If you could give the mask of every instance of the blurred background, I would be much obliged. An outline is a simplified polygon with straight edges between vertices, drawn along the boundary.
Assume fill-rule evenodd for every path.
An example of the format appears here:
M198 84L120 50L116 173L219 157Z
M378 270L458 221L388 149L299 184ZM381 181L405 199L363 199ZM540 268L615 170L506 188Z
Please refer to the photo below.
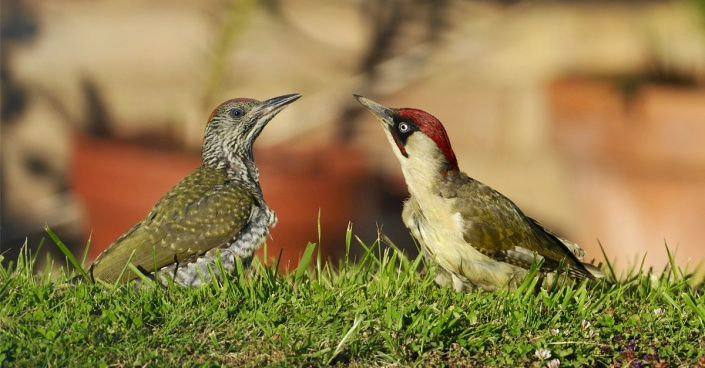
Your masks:
M262 100L291 92L304 95L274 119L254 145L265 199L280 218L268 242L268 258L282 253L282 267L293 267L308 241L319 243L319 210L323 256L336 259L343 254L347 224L367 244L374 242L379 230L413 256L417 249L400 219L403 199L408 196L399 165L376 120L351 97L356 92L391 107L416 107L432 113L445 124L462 170L513 199L527 214L587 249L589 259L603 260L599 242L621 269L642 262L660 272L667 264L666 242L680 265L701 263L705 256L705 10L704 1L591 1L327 0L111 1L66 0L62 2L2 0L1 251L5 264L14 258L24 242L35 248L46 235L42 227L48 225L78 254L91 237L90 259L145 216L160 197L200 163L200 146L207 117L213 108L228 98L247 97ZM59 256L50 240L42 248Z

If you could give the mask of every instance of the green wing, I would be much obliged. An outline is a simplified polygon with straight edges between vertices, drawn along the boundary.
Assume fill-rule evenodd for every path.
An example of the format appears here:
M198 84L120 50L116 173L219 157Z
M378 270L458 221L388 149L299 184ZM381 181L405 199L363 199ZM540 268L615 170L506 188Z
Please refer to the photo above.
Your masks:
M509 199L493 189L459 172L450 179L449 185L440 188L443 197L456 199L456 209L461 215L465 222L464 239L476 249L490 258L526 268L531 267L534 252L544 258L543 268L547 270L555 270L562 264L570 267L569 272L579 278L592 278L592 276L570 250L554 235L546 230L536 221L524 215L520 209ZM453 190L449 188L462 188Z
M152 272L163 267L204 253L211 249L226 244L238 234L249 218L255 203L253 190L239 182L229 180L224 171L202 167L190 174L162 197L145 219L133 227L98 256L91 267L91 276L113 283L119 276L133 252L131 263L148 272ZM128 269L120 281L126 281L138 277Z

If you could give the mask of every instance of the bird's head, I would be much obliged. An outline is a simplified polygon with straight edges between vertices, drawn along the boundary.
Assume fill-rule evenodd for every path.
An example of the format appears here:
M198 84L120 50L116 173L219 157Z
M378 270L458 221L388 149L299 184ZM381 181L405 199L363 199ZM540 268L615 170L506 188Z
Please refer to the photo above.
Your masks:
M418 109L408 108L389 108L359 95L354 95L357 100L371 111L382 124L387 137L397 157L401 163L405 176L413 175L424 174L433 176L444 175L459 171L457 161L446 132L440 121L429 113Z
M233 155L252 158L252 147L255 140L268 122L289 104L301 97L301 94L289 94L262 101L246 98L237 98L226 101L213 110L210 116L206 127L203 145L203 163L215 165Z

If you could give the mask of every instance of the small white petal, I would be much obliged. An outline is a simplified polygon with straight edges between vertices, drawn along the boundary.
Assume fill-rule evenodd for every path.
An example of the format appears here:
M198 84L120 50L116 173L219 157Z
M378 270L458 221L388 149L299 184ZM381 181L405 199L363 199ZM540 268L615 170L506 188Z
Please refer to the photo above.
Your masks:
M547 359L551 357L551 353L550 350L541 348L543 349L537 349L534 354L538 359L543 360Z

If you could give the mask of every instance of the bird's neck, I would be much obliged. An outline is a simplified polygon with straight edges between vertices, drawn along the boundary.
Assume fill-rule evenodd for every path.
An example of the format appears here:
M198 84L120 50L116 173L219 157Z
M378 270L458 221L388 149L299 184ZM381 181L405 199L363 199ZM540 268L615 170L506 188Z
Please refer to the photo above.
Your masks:
M242 149L242 147L231 147L225 143L217 145L211 145L208 149L204 148L202 162L203 166L215 168L221 170L225 170L228 176L232 179L239 179L243 181L248 181L257 183L258 188L259 172L255 164L252 149Z
M413 158L409 158L407 164L402 165L402 172L405 178L410 194L417 196L424 196L427 194L437 193L438 191L439 184L446 179L439 164L433 160L418 160Z

